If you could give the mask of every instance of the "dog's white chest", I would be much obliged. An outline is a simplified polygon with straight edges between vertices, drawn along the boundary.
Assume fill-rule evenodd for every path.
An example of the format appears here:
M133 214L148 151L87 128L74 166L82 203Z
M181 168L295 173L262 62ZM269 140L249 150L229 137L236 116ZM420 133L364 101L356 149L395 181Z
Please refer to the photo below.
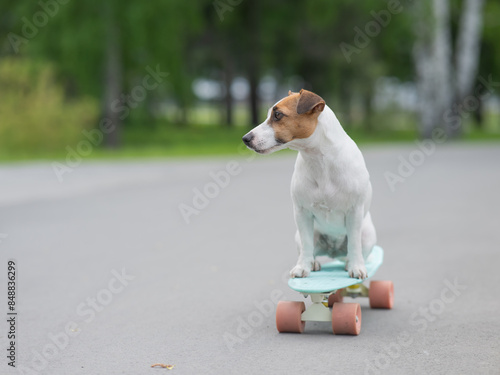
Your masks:
M345 223L346 212L348 207L346 203L349 199L342 185L338 185L335 180L328 173L316 171L309 168L303 168L305 165L299 165L294 176L292 186L292 194L294 198L294 203L310 211L314 218L315 227L323 233L334 236L345 235L346 232Z
M310 209L313 214L315 219L315 223L316 227L324 233L328 233L334 235L340 235L345 234L345 213L342 211L334 208L330 202L320 200L311 202Z

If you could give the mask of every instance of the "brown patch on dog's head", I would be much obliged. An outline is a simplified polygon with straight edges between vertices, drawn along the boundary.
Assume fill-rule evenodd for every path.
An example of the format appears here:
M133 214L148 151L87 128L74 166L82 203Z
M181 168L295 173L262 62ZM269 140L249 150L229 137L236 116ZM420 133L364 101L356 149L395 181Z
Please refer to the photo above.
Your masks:
M287 143L295 139L302 139L310 137L316 128L318 115L324 110L325 102L321 97L307 90L302 89L299 93L294 93L289 90L289 96L283 99L273 107L269 121L270 126L273 128L276 139L279 143Z

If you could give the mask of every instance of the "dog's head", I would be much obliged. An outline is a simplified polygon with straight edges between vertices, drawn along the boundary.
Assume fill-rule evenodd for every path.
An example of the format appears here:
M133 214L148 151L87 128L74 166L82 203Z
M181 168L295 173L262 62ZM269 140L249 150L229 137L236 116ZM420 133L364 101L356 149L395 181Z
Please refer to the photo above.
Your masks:
M318 95L303 89L298 93L293 93L289 90L289 95L278 102L269 110L267 119L248 133L242 138L247 147L261 154L267 154L288 147L289 142L295 140L309 138L314 132L318 121L318 117L325 107L325 101Z

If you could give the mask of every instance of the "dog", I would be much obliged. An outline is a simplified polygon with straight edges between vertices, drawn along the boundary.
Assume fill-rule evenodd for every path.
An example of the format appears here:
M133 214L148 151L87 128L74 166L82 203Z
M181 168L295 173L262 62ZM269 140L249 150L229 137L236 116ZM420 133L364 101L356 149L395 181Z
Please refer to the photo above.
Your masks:
M318 271L322 267L315 257L325 255L333 258L346 257L346 270L350 277L363 279L367 277L365 262L377 241L376 232L369 212L372 196L372 188L368 171L361 152L355 143L345 132L334 113L320 96L310 91L302 89L299 93L288 92L288 96L277 102L268 112L266 120L243 136L242 140L248 148L260 154L268 154L287 148L298 151L291 186L294 216L297 228L295 237L299 253L297 264L290 272L291 277L308 277L311 271Z

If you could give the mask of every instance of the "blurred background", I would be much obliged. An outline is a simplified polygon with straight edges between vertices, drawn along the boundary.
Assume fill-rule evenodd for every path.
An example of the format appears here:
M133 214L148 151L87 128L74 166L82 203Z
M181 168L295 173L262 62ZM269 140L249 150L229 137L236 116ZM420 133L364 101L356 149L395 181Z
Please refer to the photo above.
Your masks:
M500 298L491 298L493 285L499 283L500 173L500 0L142 0L0 0L0 303L7 305L7 260L14 259L19 270L19 309L18 365L37 371L24 371L0 363L2 374L151 374L152 363L176 364L176 374L312 373L387 374L497 374L500 361ZM245 149L240 137L265 119L268 108L289 91L312 90L324 98L352 138L361 145L375 193L370 211L387 258L375 277L395 281L395 310L373 311L363 301L363 333L354 340L331 337L329 323L308 324L309 336L278 336L272 310L258 324L250 323L264 301L274 307L274 290L289 301L302 298L287 287L287 274L296 262L295 226L289 192L295 154L281 152L275 157L260 156ZM67 332L68 322L76 322L80 333L62 347L53 338ZM116 272L134 276L119 294L110 289ZM7 349L7 318L0 325L0 345ZM450 301L447 287L450 283L462 286ZM239 335L247 320L252 327L250 335ZM230 346L227 337L237 338Z
M44 158L63 158L83 140L91 140L93 148L87 157L128 156L162 156L236 153L242 136L248 128L264 121L268 107L292 90L309 89L321 95L335 112L346 129L356 141L397 141L442 136L434 129L442 129L448 139L500 139L500 103L498 95L500 76L500 2L492 0L363 1L235 0L151 0L144 2L127 0L87 1L52 0L11 2L0 0L0 160Z

